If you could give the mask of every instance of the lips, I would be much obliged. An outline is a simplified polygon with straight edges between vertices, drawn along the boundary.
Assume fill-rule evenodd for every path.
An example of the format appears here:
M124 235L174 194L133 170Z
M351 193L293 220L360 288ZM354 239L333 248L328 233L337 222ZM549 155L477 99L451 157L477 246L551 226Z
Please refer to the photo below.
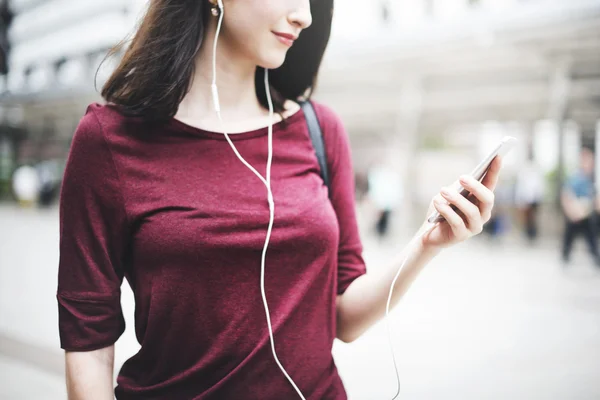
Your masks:
M294 42L297 38L297 36L292 34L279 32L273 32L273 34L277 37L279 41L288 46L292 46Z

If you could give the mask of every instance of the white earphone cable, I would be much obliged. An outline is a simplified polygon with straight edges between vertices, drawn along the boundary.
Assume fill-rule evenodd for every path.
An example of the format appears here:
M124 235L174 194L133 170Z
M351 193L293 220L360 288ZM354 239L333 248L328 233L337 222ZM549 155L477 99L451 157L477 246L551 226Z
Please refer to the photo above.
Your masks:
M270 90L268 69L265 69L264 81L269 110L268 141L268 155L266 173L265 178L250 164L240 154L224 128L224 124L221 113L216 76L217 76L216 60L217 44L223 21L224 11L222 0L218 0L220 13L214 40L212 66L213 77L211 88L214 108L225 137L238 159L261 180L267 189L269 210L270 217L265 241L261 257L261 275L260 279L261 293L269 332L272 354L278 366L302 400L306 400L302 393L280 362L276 352L272 324L265 289L265 271L266 255L273 228L275 204L271 188L271 172L273 153L273 123L274 110ZM397 398L400 392L400 379L394 351L392 330L389 320L389 311L394 287L399 276L409 258L412 244L433 229L436 224L425 225L424 231L413 238L408 246L409 252L406 256L392 282L386 306L386 321L389 343L397 380L397 390L393 400Z
M262 255L261 266L261 291L270 337L272 353L277 364L282 372L296 391L302 400L305 400L305 398L300 390L282 365L276 353L275 346L274 337L268 305L266 297L265 286L265 261L266 253L270 238L274 221L274 200L270 183L272 158L273 154L272 147L272 134L273 129L272 125L273 117L273 106L270 91L270 87L268 77L268 69L265 69L265 87L269 109L269 131L268 135L269 149L269 154L267 164L266 177L268 194L268 198L270 209L270 219L267 236Z
M266 178L261 175L257 170L244 159L238 151L225 129L221 114L216 77L216 61L217 43L222 24L224 13L224 8L221 0L219 0L220 13L214 40L212 65L213 69L213 79L211 87L213 98L214 108L226 139L239 160L259 178L267 188L269 211L270 217L265 241L261 257L261 268L260 285L270 339L271 348L273 356L278 366L282 372L296 391L302 400L306 400L302 393L293 380L282 365L276 353L273 330L271 320L270 313L266 297L265 284L265 271L266 255L271 235L274 222L274 211L275 207L274 200L271 188L271 170L273 154L273 120L274 112L270 90L268 69L265 69L265 74L264 81L266 94L269 107L268 144L268 154L266 174Z
M433 230L437 224L428 224L423 227L423 231L420 233L418 232L409 243L407 247L408 251L391 284L386 305L386 312L385 316L388 335L389 346L395 370L397 382L397 390L392 400L396 399L400 393L400 377L395 356L393 344L393 337L391 325L389 319L390 306L395 285L399 276L410 257L413 244L418 240L419 240L425 235Z

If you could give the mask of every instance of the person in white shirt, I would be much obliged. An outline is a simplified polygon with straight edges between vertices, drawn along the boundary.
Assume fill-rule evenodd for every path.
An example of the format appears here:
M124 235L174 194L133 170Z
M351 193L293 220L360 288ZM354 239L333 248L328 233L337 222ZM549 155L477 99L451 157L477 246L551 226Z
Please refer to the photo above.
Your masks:
M389 223L393 210L398 207L402 199L401 177L395 172L393 168L385 164L377 164L368 171L368 197L373 203L378 211L378 215L375 228L378 236L381 239L386 236L389 230Z
M545 189L545 185L543 172L534 160L531 153L529 159L517 176L515 191L515 201L517 206L521 212L525 234L528 239L533 242L538 236L538 216L539 208L543 200Z

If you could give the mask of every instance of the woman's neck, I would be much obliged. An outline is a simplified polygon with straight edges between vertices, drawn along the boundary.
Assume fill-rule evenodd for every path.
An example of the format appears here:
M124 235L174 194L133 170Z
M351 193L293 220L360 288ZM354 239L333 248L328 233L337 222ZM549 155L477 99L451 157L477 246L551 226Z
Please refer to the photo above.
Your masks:
M219 120L215 111L212 96L213 64L212 64L215 27L216 21L211 19L211 24L208 28L196 58L195 70L190 89L180 104L175 118L190 125L206 130L219 132L224 130L230 133L238 133L256 129L281 121L282 117L287 118L301 109L297 103L288 100L284 105L284 112L269 119L269 112L258 101L255 82L256 64L245 56L242 50L227 45L226 32L222 32L217 48L216 63L216 70L219 101L223 124Z
M262 119L264 124L269 113L261 106L256 95L255 77L256 65L250 62L242 56L242 52L227 47L226 41L221 39L217 47L216 66L217 83L220 107L223 120L229 125L233 121L245 122L250 124L259 123L256 119ZM190 89L180 104L176 118L188 122L192 122L196 125L212 127L219 123L214 107L211 88L213 77L213 56L214 30L209 28L196 58L195 71Z

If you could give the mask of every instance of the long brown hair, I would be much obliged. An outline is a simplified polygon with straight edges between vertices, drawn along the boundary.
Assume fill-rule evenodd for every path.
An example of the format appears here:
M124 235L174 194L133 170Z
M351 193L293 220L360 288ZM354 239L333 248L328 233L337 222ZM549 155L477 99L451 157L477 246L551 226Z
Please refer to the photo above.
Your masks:
M195 58L202 44L206 25L210 16L210 5L208 0L151 0L147 11L117 67L103 87L101 94L107 102L117 105L124 114L156 120L167 120L175 115L179 105L189 90L194 72ZM316 83L317 74L330 36L333 7L333 0L311 1L312 25L303 31L293 47L289 50L284 64L279 68L270 72L271 94L276 112L283 112L285 100L296 100L302 96L309 97ZM261 68L257 68L255 80L258 100L264 107L268 108L266 93L262 82L265 71ZM109 52L108 57L115 55L124 45L124 41Z

